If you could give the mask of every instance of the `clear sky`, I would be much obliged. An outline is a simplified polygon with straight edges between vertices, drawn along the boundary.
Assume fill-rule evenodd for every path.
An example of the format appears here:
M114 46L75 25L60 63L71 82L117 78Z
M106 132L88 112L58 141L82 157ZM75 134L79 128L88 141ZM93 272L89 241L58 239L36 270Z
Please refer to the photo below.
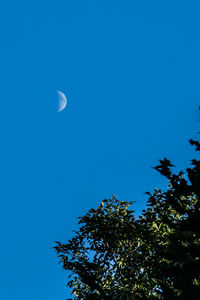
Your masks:
M185 168L194 154L187 141L199 130L198 115L198 107L200 103L200 1L166 1L70 0L16 1L1 1L0 8L0 136L1 140L0 157L0 197L1 201L0 218L1 237L0 258L0 300L64 300L71 294L65 286L67 279L58 262L55 252L51 249L55 240L66 241L72 236L72 230L76 228L77 217L85 214L87 210L98 205L100 201L115 194L121 200L136 201L134 207L137 215L145 206L145 197L142 193L146 191L152 191L154 187L165 187L168 183L150 167L157 165L157 160L166 156L179 168ZM57 90L64 92L68 99L68 105L64 111L57 113Z

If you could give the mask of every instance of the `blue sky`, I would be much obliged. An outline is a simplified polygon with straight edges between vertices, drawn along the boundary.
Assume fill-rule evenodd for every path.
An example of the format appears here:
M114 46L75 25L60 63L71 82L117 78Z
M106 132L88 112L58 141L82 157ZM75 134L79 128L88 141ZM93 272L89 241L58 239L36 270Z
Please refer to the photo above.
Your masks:
M72 236L72 230L76 228L77 217L86 213L92 207L96 207L102 199L116 195L120 200L136 201L134 207L137 215L145 206L145 197L142 193L146 191L152 191L154 187L165 187L168 183L150 167L157 165L157 160L167 156L179 168L186 168L194 154L187 141L199 130L198 109L200 102L200 36L199 1L114 1L103 0L99 1L37 0L33 1L3 1L0 6L0 33L1 37L0 60L0 121L1 153L0 158L1 206L0 215L1 240L0 255L1 264L0 285L0 298L4 300L66 299L71 293L65 286L67 282L66 273L62 271L52 247L55 240L66 241ZM57 90L64 92L68 98L68 105L64 111L57 113Z

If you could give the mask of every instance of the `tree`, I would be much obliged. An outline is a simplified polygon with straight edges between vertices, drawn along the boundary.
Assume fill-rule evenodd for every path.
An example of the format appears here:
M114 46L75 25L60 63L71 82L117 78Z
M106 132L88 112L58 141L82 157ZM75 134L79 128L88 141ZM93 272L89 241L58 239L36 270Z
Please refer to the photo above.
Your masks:
M200 161L193 158L191 167L187 169L185 173L181 170L177 175L172 172L173 165L165 157L155 169L168 179L169 184L166 191L155 189L153 193L148 193L147 209L143 210L142 215L136 220L134 213L130 208L132 202L120 201L115 197L103 200L96 209L90 209L86 215L79 218L80 227L71 240L64 244L57 242L55 249L65 270L70 271L68 286L72 289L74 299L165 299L200 299ZM190 139L190 144L196 146L196 151L200 151L200 143Z

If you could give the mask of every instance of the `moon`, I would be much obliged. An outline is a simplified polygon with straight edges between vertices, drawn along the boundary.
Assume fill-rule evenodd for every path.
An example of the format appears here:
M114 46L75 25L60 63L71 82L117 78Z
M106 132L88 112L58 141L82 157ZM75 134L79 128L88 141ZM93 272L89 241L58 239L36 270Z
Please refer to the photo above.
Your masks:
M64 110L67 104L67 98L63 92L59 91L57 92L58 94L58 107L57 112L60 112Z

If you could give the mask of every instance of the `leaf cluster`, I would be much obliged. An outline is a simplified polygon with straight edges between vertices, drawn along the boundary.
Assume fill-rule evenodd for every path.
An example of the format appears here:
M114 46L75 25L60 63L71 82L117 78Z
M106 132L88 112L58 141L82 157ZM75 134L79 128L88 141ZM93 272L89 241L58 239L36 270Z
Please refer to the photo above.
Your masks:
M56 242L55 250L56 250L64 269L70 272L68 284L72 291L74 299L137 299L189 299L200 299L200 161L194 159L190 168L175 174L171 171L173 166L165 157L155 169L168 179L169 185L165 192L155 188L153 193L147 193L148 197L147 207L137 220L134 215L134 211L130 209L132 202L120 201L115 197L103 200L96 209L90 209L86 215L79 218L79 230L75 232L74 237L66 243ZM200 151L200 142L190 140L191 145L196 146L196 151Z

